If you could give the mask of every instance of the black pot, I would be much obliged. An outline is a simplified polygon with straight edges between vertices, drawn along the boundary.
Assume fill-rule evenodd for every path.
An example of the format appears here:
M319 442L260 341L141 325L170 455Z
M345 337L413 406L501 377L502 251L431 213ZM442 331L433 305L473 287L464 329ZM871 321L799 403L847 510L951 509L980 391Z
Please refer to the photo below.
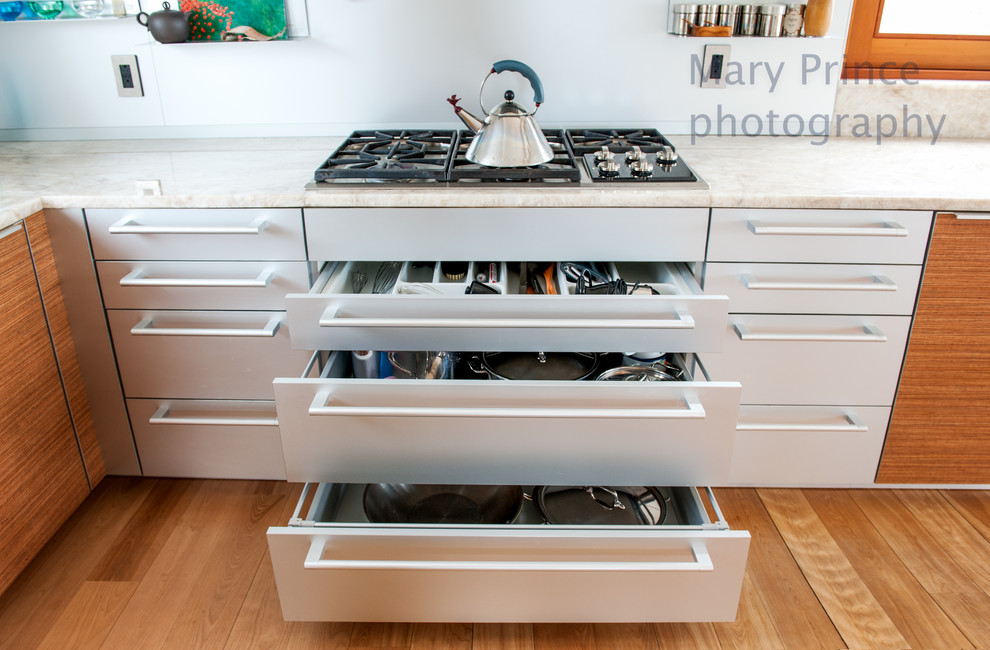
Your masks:
M594 375L599 365L599 355L594 353L552 352L487 352L469 359L469 365L475 373L488 375L491 379L514 380L584 380Z
M463 524L507 524L515 520L523 504L523 490L518 486L463 485L396 484L368 484L365 489L363 497L364 512L372 523Z
M170 9L169 3L164 1L162 10L151 13L141 12L136 16L137 22L148 29L155 40L161 43L180 43L188 41L190 36L190 27L189 18L192 13L191 11L183 12Z
M534 489L533 500L542 518L549 524L568 525L661 525L666 517L667 500L657 487L625 486L539 486Z

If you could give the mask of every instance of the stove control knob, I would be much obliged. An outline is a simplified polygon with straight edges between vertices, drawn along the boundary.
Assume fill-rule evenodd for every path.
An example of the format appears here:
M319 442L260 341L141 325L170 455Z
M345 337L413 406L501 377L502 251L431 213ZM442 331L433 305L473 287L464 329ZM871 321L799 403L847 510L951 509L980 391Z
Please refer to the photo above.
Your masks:
M641 177L647 177L653 174L654 167L647 159L645 155L643 155L637 160L629 164L630 171L634 176Z
M639 146L634 146L632 150L626 153L625 159L627 163L630 163L641 160L645 160L645 156Z
M614 177L619 175L619 166L612 157L610 159L600 162L597 167L598 167L599 175L603 177Z
M609 150L607 146L603 145L601 148L601 150L595 153L595 160L598 162L610 161L614 159L614 154Z
M661 145L660 149L657 153L657 162L663 164L672 164L676 162L679 157L672 147L665 145Z

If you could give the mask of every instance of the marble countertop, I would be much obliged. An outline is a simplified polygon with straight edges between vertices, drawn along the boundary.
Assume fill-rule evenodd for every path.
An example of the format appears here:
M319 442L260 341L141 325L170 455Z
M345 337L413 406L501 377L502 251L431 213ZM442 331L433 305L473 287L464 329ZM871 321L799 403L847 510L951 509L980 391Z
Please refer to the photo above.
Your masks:
M822 145L819 138L763 137L706 137L692 144L690 135L671 137L681 156L710 185L709 189L676 189L660 184L612 187L589 184L562 187L334 186L324 190L304 190L312 175L342 138L187 139L116 141L0 142L0 228L43 208L282 207L348 206L407 207L550 207L639 206L904 209L990 211L990 140L940 140L933 145L926 139L887 139L880 144L869 138L832 138ZM136 181L159 180L163 191L160 196L139 195Z

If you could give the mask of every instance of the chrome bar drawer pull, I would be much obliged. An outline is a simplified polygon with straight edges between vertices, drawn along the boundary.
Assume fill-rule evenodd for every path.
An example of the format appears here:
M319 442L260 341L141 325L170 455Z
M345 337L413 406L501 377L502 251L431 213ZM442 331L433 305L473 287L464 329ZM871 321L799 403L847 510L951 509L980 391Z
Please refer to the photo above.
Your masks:
M869 324L862 326L864 334L799 333L777 332L754 333L743 323L733 323L733 327L739 339L743 341L791 341L814 342L886 342L888 337L875 326Z
M687 312L676 309L676 316L671 319L528 319L495 318L489 319L465 318L366 318L341 316L337 309L328 309L318 322L321 327L372 327L395 328L488 328L583 329L656 329L661 330L684 329L694 329L696 325L694 318Z
M281 314L272 317L264 327L259 329L221 328L177 328L155 327L153 318L144 318L129 331L133 335L184 336L244 337L274 337L281 324Z
M257 278L251 279L229 278L149 278L144 276L144 271L139 269L126 274L119 282L120 286L131 287L201 287L234 288L263 288L269 286L275 275L274 271L262 271Z
M110 234L190 234L203 235L216 234L220 235L243 234L260 234L268 224L264 217L259 217L246 226L158 226L144 225L133 223L135 216L127 216L108 227Z
M861 433L869 430L867 425L856 415L846 414L847 425L837 424L814 424L740 423L736 427L736 431L773 431L780 432L784 431L807 432Z
M764 224L761 220L747 220L747 228L756 235L836 236L865 236L888 237L906 237L909 233L908 229L894 222L886 222L879 227L875 226L819 226L785 225L773 226Z
M252 417L197 417L169 416L170 406L161 406L149 419L149 424L223 426L278 426L278 418Z
M874 274L871 280L856 282L826 282L804 281L775 281L759 280L749 273L740 274L740 280L747 289L754 290L820 290L843 291L897 291L897 285L887 277L879 274Z

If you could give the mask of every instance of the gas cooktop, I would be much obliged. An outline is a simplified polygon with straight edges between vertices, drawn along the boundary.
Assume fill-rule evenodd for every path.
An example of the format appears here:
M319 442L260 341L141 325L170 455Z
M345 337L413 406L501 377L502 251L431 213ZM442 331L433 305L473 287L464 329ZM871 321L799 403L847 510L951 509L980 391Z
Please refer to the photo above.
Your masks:
M679 156L671 143L655 129L575 129L561 130L543 129L554 155L550 162L530 167L495 168L478 165L467 160L466 152L474 135L468 130L362 130L353 132L314 173L314 183L307 185L307 189L319 189L342 184L446 184L450 186L567 186L575 184L608 184L667 183L681 187L708 187Z

